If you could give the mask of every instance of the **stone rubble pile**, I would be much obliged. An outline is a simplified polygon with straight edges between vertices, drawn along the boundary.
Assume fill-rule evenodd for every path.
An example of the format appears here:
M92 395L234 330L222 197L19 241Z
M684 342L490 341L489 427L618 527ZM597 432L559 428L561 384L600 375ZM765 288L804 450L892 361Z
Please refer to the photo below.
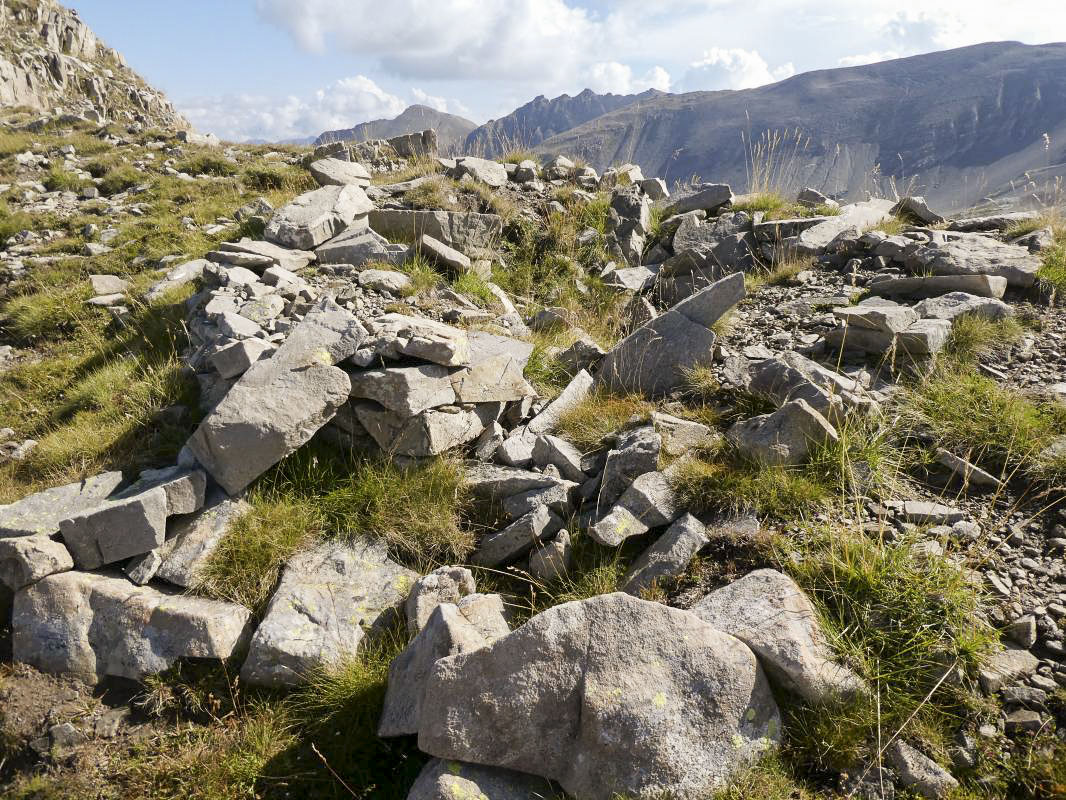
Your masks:
M555 399L541 398L525 377L534 349L527 332L570 326L565 308L545 308L524 316L499 287L491 286L506 310L491 331L453 323L478 319L461 303L432 319L404 300L411 279L399 268L417 251L451 274L491 275L491 262L502 260L503 219L495 214L406 208L402 196L419 182L371 186L371 175L395 170L404 159L436 157L435 136L416 134L395 141L322 145L307 163L319 186L276 210L261 206L265 239L228 242L195 261L171 264L148 298L196 281L199 290L186 304L190 348L184 359L200 383L204 415L173 467L144 472L132 483L116 472L32 495L0 509L0 580L14 592L14 658L49 672L142 679L187 658L225 660L242 653L241 680L254 686L295 687L404 618L412 638L390 668L380 736L417 736L419 748L431 757L409 797L526 797L550 784L582 800L619 796L705 797L782 740L782 721L773 689L819 704L872 691L848 665L835 661L811 600L789 576L761 569L703 595L687 611L642 599L683 572L712 539L708 523L688 510L673 481L690 452L723 441L709 426L658 411L630 422L590 453L559 435L563 416L599 390L674 398L700 368L767 400L773 411L737 421L724 432L724 444L764 466L797 467L855 420L882 414L895 386L839 365L854 355L935 358L963 314L1001 320L1015 313L1003 296L1033 286L1039 240L1002 242L1003 220L973 220L946 228L920 198L844 204L805 189L798 200L826 215L771 221L735 208L730 186L700 183L671 197L664 184L629 164L600 175L560 157L547 164L504 164L471 157L438 160L452 178L540 198L554 186L611 193L604 246L615 260L598 277L626 299L626 335L606 351L585 335L557 354L570 379ZM248 505L243 494L261 475L316 437L403 460L462 453L467 489L479 507L494 509L497 524L479 535L470 566L524 572L541 582L566 581L578 531L605 549L645 541L615 593L555 606L514 629L502 595L478 592L473 571L453 564L422 577L392 560L383 545L367 537L319 543L288 560L261 619L239 605L192 595L204 565ZM836 294L813 337L760 341L736 352L720 333L730 314L748 315L746 273L787 251L857 284L860 273L871 296L857 303ZM1028 643L982 677L986 692L1038 674L1036 615L1016 633ZM971 523L954 507L914 501L880 509L886 519L943 527L953 537ZM901 742L888 756L904 785L950 787L921 753ZM116 276L93 275L94 300L119 305L131 287ZM945 449L941 461L976 486L1001 482ZM895 236L870 229L894 213L921 222ZM664 209L657 234L651 230L652 204ZM1066 669L1038 673L1055 685Z

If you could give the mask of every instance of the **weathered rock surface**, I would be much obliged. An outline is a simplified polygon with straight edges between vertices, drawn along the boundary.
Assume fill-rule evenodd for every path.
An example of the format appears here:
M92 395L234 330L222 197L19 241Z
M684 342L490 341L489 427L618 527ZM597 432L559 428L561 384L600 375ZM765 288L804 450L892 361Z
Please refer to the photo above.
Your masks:
M1026 248L1002 243L990 237L978 234L934 232L935 238L907 255L905 264L913 273L937 275L989 275L1005 278L1011 287L1026 288L1034 283L1036 273L1041 265L1040 258L1030 253Z
M541 800L553 796L552 786L543 779L513 771L433 758L422 770L407 796L407 800Z
M226 659L244 645L250 632L250 612L239 605L134 586L126 578L79 572L67 572L44 578L16 593L12 622L14 661L28 663L46 672L78 674L90 679L107 676L137 679L168 669L180 658Z
M682 385L690 368L711 364L715 339L711 326L745 296L743 273L736 273L712 284L636 330L609 351L603 360L597 378L600 383L612 389L655 396L664 394Z
M12 590L16 591L50 575L73 569L74 563L70 553L64 545L48 536L37 534L28 536L0 538L0 582Z
M365 188L370 184L370 173L363 165L356 162L346 161L334 158L327 158L311 162L309 169L310 173L322 187L334 185L339 186L353 185Z
M393 241L416 241L421 235L428 235L472 258L493 258L502 239L503 221L501 217L491 214L438 211L416 211L388 209L370 211L369 224L372 229Z
M799 586L790 578L774 570L762 568L706 596L693 607L692 612L711 625L744 641L755 653L772 681L812 702L822 702L863 691L864 683L850 670L833 662L825 637L820 628L814 608Z
M458 604L462 598L476 592L476 584L472 573L464 567L452 566L444 566L436 569L416 581L405 604L408 632L413 635L423 628L435 608L444 603Z
M923 797L933 800L947 796L959 786L958 781L948 772L926 756L898 738L888 748L886 753L888 760L897 771L904 786L911 787Z
M148 552L163 544L167 517L167 495L164 487L156 487L124 499L108 500L101 505L71 517L60 522L60 531L64 542L79 569L93 569Z
M208 496L204 507L197 513L168 521L166 541L159 551L162 561L156 574L160 578L180 587L189 588L196 585L204 566L237 518L252 507L242 499L231 499L217 489Z
M354 317L327 298L319 303L293 331L270 359L255 363L230 390L226 396L201 423L187 445L193 456L229 494L236 494L285 456L304 444L335 415L337 409L347 401L352 386L347 374L332 365L354 354L365 337L365 331Z
M767 465L792 466L804 463L814 448L829 440L834 441L839 439L839 433L823 416L802 399L796 399L785 404L777 411L735 423L725 435L747 457Z
M667 794L681 799L706 797L780 739L780 717L767 683L751 651L739 641L712 628L689 613L618 593L556 606L484 649L439 660L430 674L421 708L419 748L432 755L522 771L554 780L575 797L604 800L617 795L644 796Z
M683 573L694 556L710 541L702 523L690 514L686 514L679 519L654 543L637 558L621 583L620 590L638 597L661 581L677 577Z
M252 684L271 686L295 685L303 682L313 670L331 665L355 653L365 636L388 625L402 608L418 575L388 559L383 545L366 542L347 543L327 541L289 561L250 645L248 656L241 670L242 680Z
M390 666L388 684L378 731L379 736L387 737L418 734L423 694L430 671L440 658L476 650L509 633L510 629L503 614L502 598L498 595L469 595L458 604L444 603L435 608L424 626L401 654L396 657Z
M267 241L286 247L302 250L311 250L335 236L349 226L356 217L365 215L375 207L360 187L353 185L339 186L331 185L301 195L277 211L268 224L264 234Z
M50 536L59 532L60 521L97 506L122 483L123 477L121 472L114 471L105 473L77 482L41 491L8 505L0 506L0 537L41 535Z

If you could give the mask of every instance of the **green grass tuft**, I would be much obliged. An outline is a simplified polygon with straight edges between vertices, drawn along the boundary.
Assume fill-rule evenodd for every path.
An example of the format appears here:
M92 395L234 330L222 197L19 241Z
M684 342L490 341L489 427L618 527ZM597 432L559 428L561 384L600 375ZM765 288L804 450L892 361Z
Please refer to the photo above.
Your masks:
M632 395L621 396L605 392L597 392L589 396L561 417L557 430L559 435L567 439L584 452L590 452L600 447L607 436L620 430L633 418L648 419L654 408L652 404L638 396Z

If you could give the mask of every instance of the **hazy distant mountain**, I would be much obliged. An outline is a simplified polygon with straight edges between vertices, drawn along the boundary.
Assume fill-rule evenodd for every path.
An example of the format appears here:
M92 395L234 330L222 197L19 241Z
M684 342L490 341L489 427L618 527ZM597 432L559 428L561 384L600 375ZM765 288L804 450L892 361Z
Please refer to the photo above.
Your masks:
M312 141L315 146L336 141L364 141L372 139L385 139L433 128L437 133L439 146L442 152L454 152L470 132L477 127L476 123L458 116L438 111L430 107L415 104L409 107L396 118L389 120L385 119L366 122L349 129L324 132Z
M653 89L637 95L597 94L588 89L573 97L565 94L550 100L542 95L501 119L491 120L470 133L465 142L464 152L489 157L498 157L510 150L534 147L546 139L618 109L663 96L662 92Z
M838 196L859 197L876 184L884 192L892 178L900 188L911 184L945 210L972 206L987 197L1024 194L1066 173L1066 44L1029 46L1018 43L991 43L863 66L806 73L772 85L749 90L663 94L606 113L541 142L542 153L580 156L599 169L627 161L639 164L647 175L665 176L670 183L693 176L729 182L743 192L751 169L746 137L757 139L766 131L798 131L807 146L783 143L778 149L778 173L796 188L806 184Z

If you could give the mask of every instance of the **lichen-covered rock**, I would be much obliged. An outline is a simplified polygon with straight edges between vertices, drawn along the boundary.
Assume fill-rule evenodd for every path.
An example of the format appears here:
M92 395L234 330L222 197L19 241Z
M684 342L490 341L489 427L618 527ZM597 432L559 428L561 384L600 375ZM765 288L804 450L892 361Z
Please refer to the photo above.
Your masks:
M544 779L514 771L438 759L432 759L421 771L408 795L406 800L542 800L555 796L552 787Z
M328 541L291 559L285 567L277 589L252 640L241 674L242 679L251 684L271 686L295 685L304 682L312 671L336 663L345 657L354 655L365 636L388 625L400 613L417 575L388 559L383 545L364 541L351 544Z
M557 781L567 793L585 800L606 800L618 795L645 797L667 795L684 800L706 798L780 739L780 715L764 676L748 646L686 612L619 593L553 607L484 649L439 659L433 668L421 706L419 748L432 755L521 771Z

